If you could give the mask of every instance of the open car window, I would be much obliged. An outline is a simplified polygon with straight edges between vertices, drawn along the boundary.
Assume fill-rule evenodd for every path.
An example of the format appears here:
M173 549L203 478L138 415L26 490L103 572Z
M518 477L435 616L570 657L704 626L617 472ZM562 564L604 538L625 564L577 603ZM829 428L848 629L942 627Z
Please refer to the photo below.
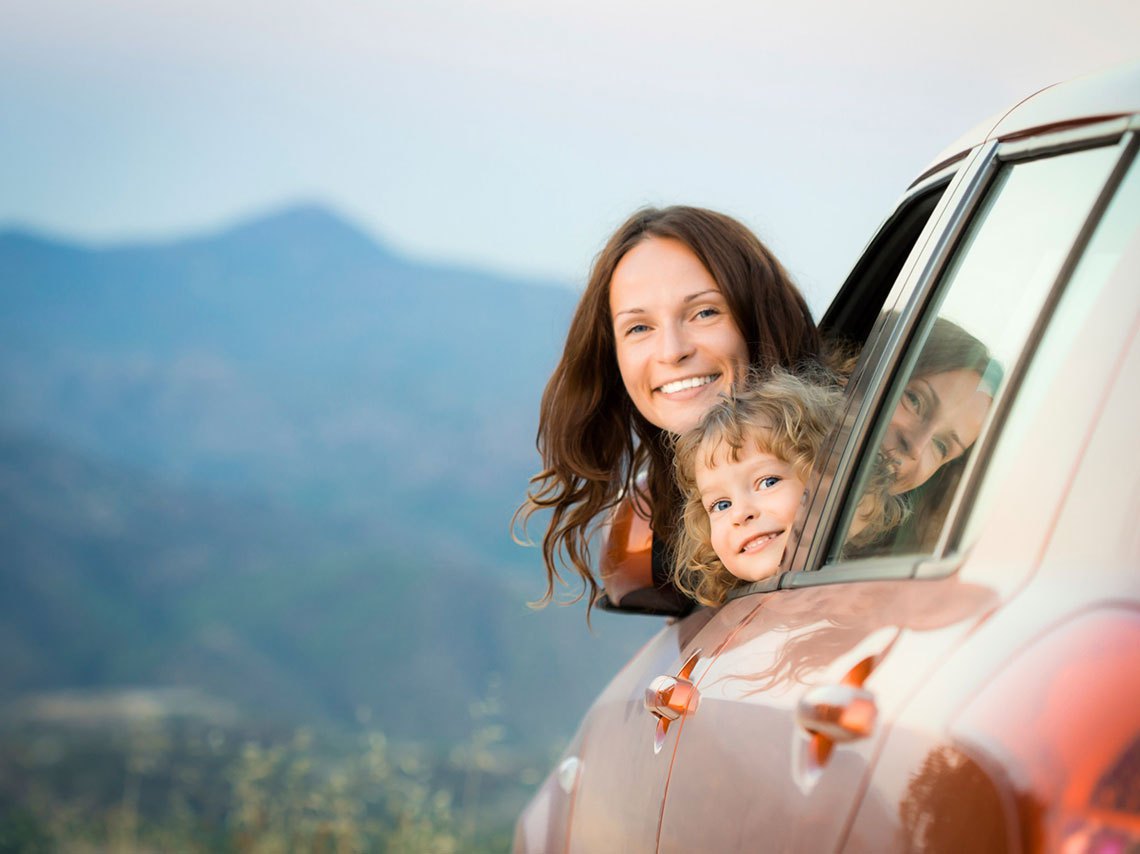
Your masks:
M915 256L924 232L953 177L953 170L947 170L922 183L899 205L894 214L884 222L841 287L819 324L821 333L829 340L842 342L858 349L869 339L873 327L909 260Z
M1119 146L1106 146L1001 164L914 326L866 439L831 542L824 556L824 565L932 555L945 546L943 534L964 470L982 442L993 440L986 430L1010 385L1011 372L1029 346L1041 313L1119 157ZM908 575L914 561L888 561Z

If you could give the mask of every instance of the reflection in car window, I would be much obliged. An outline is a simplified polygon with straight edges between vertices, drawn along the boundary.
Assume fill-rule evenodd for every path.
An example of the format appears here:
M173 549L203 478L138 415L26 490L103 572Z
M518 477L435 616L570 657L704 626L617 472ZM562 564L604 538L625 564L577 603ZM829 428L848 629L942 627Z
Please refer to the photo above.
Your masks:
M832 548L828 562L874 556L931 553L938 539L960 476L1004 383L1006 368L1016 362L1054 280L1118 156L1116 147L1088 150L1002 167L951 261L925 317L920 322L870 440L843 517L842 533Z
M1058 373L1087 321L1090 312L1101 291L1116 271L1121 258L1137 238L1136 223L1140 221L1140 160L1133 163L1106 210L1070 279L1041 346L1034 355L1032 366L1019 387L1016 401L1002 427L1001 445L1013 448L1020 443L1039 408L1051 381ZM970 519L964 537L967 542L971 539L971 528L984 513L983 507L990 499L996 485L1000 483L1013 456L998 451L987 465L986 481L974 501L976 511Z

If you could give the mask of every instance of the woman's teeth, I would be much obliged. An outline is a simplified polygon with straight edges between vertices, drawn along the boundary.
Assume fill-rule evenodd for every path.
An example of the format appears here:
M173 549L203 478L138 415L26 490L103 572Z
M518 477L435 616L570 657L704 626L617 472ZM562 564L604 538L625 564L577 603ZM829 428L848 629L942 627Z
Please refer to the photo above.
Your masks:
M662 385L659 390L666 394L670 394L708 384L714 381L719 375L715 374L706 376L689 378L668 383Z

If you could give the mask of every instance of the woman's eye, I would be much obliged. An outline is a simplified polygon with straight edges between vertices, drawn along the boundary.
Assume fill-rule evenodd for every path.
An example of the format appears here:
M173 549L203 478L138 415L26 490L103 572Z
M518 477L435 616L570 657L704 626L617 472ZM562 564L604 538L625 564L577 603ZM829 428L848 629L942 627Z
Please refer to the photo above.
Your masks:
M781 478L777 476L768 476L759 480L757 484L757 490L771 489L772 488L781 482Z
M940 458L944 460L949 454L949 446L947 442L936 437L932 440L932 444L934 447Z
M641 334L649 329L648 325L644 324L635 324L627 329L625 334L627 335Z
M709 506L709 512L712 513L722 512L728 510L731 506L731 501L727 499L721 499L711 503Z
M916 414L921 414L922 406L922 401L920 396L917 392L913 391L908 388L903 392L903 401L907 408Z
M705 319L719 315L720 311L713 307L707 307L696 312L695 317L697 319Z

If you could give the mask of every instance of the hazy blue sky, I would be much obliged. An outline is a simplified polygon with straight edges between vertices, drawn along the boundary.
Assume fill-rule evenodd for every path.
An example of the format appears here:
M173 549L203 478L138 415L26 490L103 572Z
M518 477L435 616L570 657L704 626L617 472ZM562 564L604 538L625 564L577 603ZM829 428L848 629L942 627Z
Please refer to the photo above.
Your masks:
M1140 3L1133 1L968 0L951 6L900 0L792 3L564 0L558 2L423 0L401 2L277 0L6 0L0 37L0 224L18 223L99 242L211 228L297 200L325 201L401 252L578 282L609 231L639 204L688 202L727 210L754 227L783 258L819 309L901 190L952 138L1037 87L1140 56Z

